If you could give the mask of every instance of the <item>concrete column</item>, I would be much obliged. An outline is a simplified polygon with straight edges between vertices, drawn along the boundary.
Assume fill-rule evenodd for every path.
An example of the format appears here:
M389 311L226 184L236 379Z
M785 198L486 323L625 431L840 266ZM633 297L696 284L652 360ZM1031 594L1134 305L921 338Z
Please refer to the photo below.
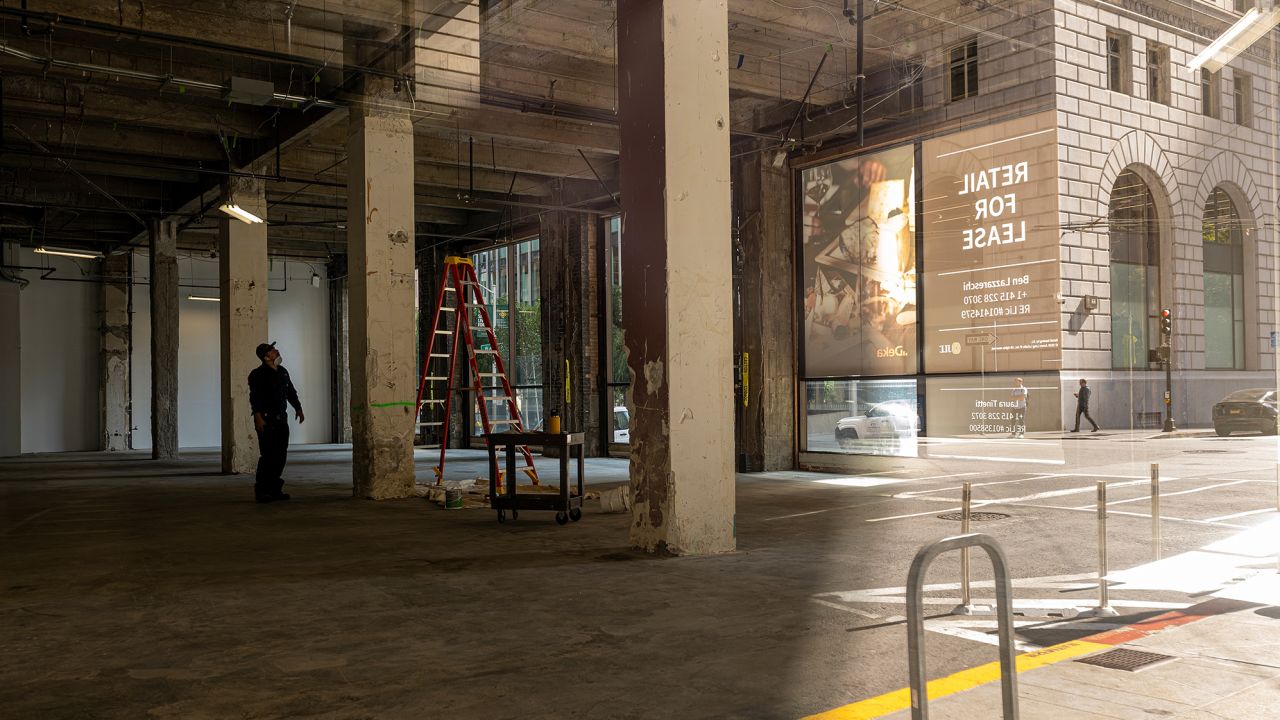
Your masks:
M21 418L22 420L20 307L21 289L18 284L0 280L0 397L5 398L0 404L0 457L21 455ZM11 257L17 257L17 246L13 244ZM5 251L4 247L0 244L0 252Z
M735 162L736 221L741 249L740 295L741 335L739 342L742 388L738 401L740 451L744 457L746 471L792 470L795 459L795 382L794 342L795 312L791 299L795 297L794 246L792 240L791 180L788 170L773 167L771 153L761 151L767 140L745 145L742 154Z
M332 443L351 443L351 431L350 374L348 331L348 284L347 259L345 255L337 255L332 258L328 265L328 274L330 285L329 299L330 319L330 341L333 360L331 364L332 399Z
M543 341L544 411L548 415L558 409L562 418L562 428L567 432L585 432L585 453L594 456L603 455L599 392L599 379L598 296L596 262L598 255L598 216L575 212L551 211L540 216L540 268Z
M222 473L254 473L258 454L257 439L249 403L248 374L261 363L255 354L257 344L272 341L268 336L268 252L266 223L248 224L225 215L219 221L220 344ZM233 198L241 208L263 219L267 216L265 182L256 179L236 178L231 180Z
M728 69L726 0L618 0L618 86L621 123L621 187L624 210L623 313L635 411L631 427L631 477L634 493L632 543L652 551L692 554L727 552L735 548L735 493L733 419Z
M102 263L105 278L102 284L101 361L101 407L102 449L109 451L124 451L130 447L131 418L130 365L129 360L131 325L129 311L130 281L132 262L132 254L109 255Z
M152 459L172 459L178 456L178 346L179 342L178 271L176 256L177 222L172 220L153 220L149 227L150 245L151 366L152 374L151 413Z
M348 162L349 311L354 495L376 499L409 497L415 491L412 443L416 397L416 339L414 329L414 149L411 121L390 81L369 78L366 82L366 102L353 104L348 125Z

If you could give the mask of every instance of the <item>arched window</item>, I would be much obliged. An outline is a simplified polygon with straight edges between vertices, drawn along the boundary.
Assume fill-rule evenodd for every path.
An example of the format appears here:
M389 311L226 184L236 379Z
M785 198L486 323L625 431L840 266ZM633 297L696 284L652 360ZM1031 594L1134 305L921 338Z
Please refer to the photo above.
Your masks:
M1203 247L1205 321L1205 364L1207 369L1244 369L1244 265L1243 228L1239 212L1226 191L1219 187L1210 194L1205 205L1202 229Z
M1109 204L1112 361L1113 368L1147 369L1148 350L1158 347L1160 343L1157 314L1160 306L1159 251L1159 234L1154 198L1146 183L1134 170L1125 170L1117 177Z

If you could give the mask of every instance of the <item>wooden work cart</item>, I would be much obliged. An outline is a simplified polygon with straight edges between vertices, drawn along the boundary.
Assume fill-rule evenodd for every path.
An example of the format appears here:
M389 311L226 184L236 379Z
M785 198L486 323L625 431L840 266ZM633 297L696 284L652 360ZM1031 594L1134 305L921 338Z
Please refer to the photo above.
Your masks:
M509 509L512 519L517 519L519 510L543 510L556 512L556 522L561 525L580 520L583 496L584 468L584 433L501 432L485 435L489 458L490 474L489 491L491 507L497 511L498 522L505 522ZM522 446L539 447L553 447L559 449L559 493L518 493L516 457L517 449ZM577 491L571 494L568 475L570 456L576 447ZM500 447L505 449L503 488L499 488L497 452Z

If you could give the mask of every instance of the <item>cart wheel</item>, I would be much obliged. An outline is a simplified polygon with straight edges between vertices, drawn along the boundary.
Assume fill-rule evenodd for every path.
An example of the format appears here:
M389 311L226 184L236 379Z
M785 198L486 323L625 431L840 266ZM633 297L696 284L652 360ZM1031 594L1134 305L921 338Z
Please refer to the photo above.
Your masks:
M562 526L566 525L568 522L568 515L563 512L557 512L555 519L558 524Z
M518 510L513 509L511 512L511 517L513 521L518 519Z
M506 523L506 512L503 510L497 510L497 518L499 523Z
M582 516L582 512L580 508L575 507L569 510L568 516L572 521L576 522L580 520Z

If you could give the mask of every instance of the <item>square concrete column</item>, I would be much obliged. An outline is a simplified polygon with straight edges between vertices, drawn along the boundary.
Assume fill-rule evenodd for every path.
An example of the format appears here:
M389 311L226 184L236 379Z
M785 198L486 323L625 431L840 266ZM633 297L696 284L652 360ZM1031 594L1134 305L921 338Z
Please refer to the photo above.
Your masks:
M268 336L268 276L267 223L249 224L227 216L220 219L219 256L220 314L222 471L229 474L254 472L258 456L257 439L249 403L248 374L261 363L255 354L257 344L272 341ZM265 220L267 213L264 182L256 179L233 178L230 194L241 208Z
M101 406L102 449L109 451L128 450L131 429L129 353L131 326L129 314L129 289L132 254L109 255L103 262L104 280L102 284L101 358L102 365L100 402Z
M742 153L734 162L734 191L737 197L742 266L740 273L740 347L741 379L739 441L746 472L788 470L795 467L795 408L796 372L794 360L795 307L787 299L795 297L795 275L790 170L775 168L771 150L777 142L760 140L741 145Z
M632 543L647 550L697 555L734 550L735 497L732 362L732 298L727 7L726 0L618 0L618 87L621 122L621 184L623 208L623 315L635 413L631 426L631 479L634 492Z
M152 459L172 459L178 456L178 347L179 343L178 272L176 256L177 222L172 220L153 220L149 227L150 250L151 361L152 378L151 411Z
M560 413L564 432L585 432L584 450L589 457L604 454L607 448L602 442L599 373L598 280L596 270L599 219L596 215L570 211L550 211L540 215L540 292L543 333L544 412L548 415L554 410ZM557 196L556 202L563 202L565 198Z
M365 102L352 103L348 128L348 226L350 374L352 413L354 495L376 499L410 497L414 491L413 439L417 390L414 284L414 141L410 118L390 80L367 79Z

